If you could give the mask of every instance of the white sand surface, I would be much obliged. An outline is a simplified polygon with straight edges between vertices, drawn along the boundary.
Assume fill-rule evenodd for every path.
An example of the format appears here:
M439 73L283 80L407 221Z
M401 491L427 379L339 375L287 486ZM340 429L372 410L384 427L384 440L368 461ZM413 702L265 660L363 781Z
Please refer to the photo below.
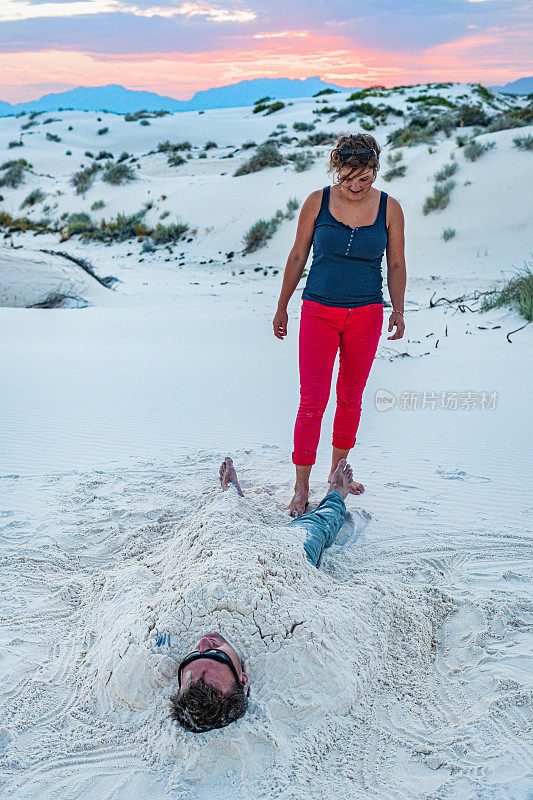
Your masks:
M239 159L195 161L162 188L157 172L167 173L163 156L152 175L144 159L135 188L95 186L84 200L71 193L64 156L46 164L50 187L63 186L56 211L85 209L105 191L106 213L140 208L147 196L167 192L174 213L199 227L193 242L141 255L138 241L108 246L25 233L4 240L0 324L0 554L2 579L0 649L0 796L17 800L124 800L133 798L321 800L332 796L357 800L523 800L531 796L531 519L531 325L506 338L526 322L508 308L477 314L478 301L429 306L430 297L458 298L500 284L531 256L530 153L516 151L511 140L532 127L485 135L498 145L473 164L465 161L452 136L429 153L426 146L404 149L407 176L387 185L380 177L375 184L403 202L407 232L406 336L389 342L388 314L365 394L358 440L350 459L365 494L349 497L347 521L318 572L303 558L301 528L287 526L292 483L292 432L298 401L297 338L300 285L290 306L289 337L280 343L270 327L282 274L253 272L254 265L283 269L297 221L285 221L265 250L228 260L249 224L328 182L322 161L303 174L284 166L240 178L230 176ZM205 734L188 735L169 720L167 700L173 685L160 674L164 655L181 656L205 631L218 629L243 649L252 688L249 714L235 725ZM258 119L246 108L154 119L152 128L128 125L128 141L118 130L113 148L145 153L164 138L228 144L268 135L278 118ZM434 174L453 153L460 165L449 207L433 216L420 213ZM334 398L324 416L320 449L311 482L311 504L325 493ZM46 310L21 308L66 283L89 307ZM114 275L121 281L109 290L41 249L62 250L89 260L100 277ZM246 497L217 487L218 463L229 452L234 457ZM79 150L99 148L96 115L60 111L65 126L85 117ZM298 100L279 120L311 119L311 101ZM53 143L40 140L29 159L42 170ZM33 184L2 192L13 212ZM4 140L14 139L22 119L0 119ZM380 412L374 399L379 391L393 394L395 407ZM441 392L458 392L458 408L440 408ZM156 630L171 633L171 648L155 646ZM457 237L445 244L439 236L450 225ZM111 129L124 119L100 114ZM401 405L415 393L416 409ZM453 85L449 97L471 89Z

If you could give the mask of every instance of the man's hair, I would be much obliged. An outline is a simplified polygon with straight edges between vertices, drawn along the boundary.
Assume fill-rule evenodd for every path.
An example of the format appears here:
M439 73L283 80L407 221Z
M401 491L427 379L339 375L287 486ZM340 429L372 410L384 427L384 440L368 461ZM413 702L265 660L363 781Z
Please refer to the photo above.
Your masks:
M171 718L177 722L187 731L198 733L224 727L237 720L245 714L248 704L248 699L241 683L236 681L229 690L224 693L219 689L206 682L203 676L196 682L191 684L183 694L176 694L170 697L171 708L170 712Z

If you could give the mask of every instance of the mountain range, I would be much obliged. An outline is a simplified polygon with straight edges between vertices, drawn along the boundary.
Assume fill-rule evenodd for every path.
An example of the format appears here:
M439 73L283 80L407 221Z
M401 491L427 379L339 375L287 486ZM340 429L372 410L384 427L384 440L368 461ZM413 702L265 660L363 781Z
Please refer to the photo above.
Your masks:
M231 85L198 91L188 102L146 91L133 91L114 83L100 87L79 87L59 93L48 94L36 100L15 104L0 101L0 116L4 116L34 111L55 111L61 108L94 111L110 111L116 113L132 113L140 110L177 112L246 106L265 96L276 99L308 97L326 89L342 92L351 91L361 87L347 88L324 82L316 76L305 79L263 78L242 81ZM520 94L533 93L533 77L524 77L501 86L488 87L505 93Z

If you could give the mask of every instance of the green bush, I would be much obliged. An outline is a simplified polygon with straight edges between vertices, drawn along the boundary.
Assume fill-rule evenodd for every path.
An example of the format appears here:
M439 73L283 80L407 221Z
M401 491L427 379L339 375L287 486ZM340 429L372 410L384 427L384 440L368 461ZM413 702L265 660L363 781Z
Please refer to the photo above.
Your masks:
M99 201L94 201L92 205L91 206L91 211L99 210L105 206L105 202L102 200L97 200Z
M46 139L49 141L57 142L61 142L60 138L57 134L53 134L49 132L46 132Z
M146 119L142 119L140 122L140 125L143 126L150 126L151 123L147 120Z
M10 141L8 144L8 149L11 149L17 147L24 146L24 142L21 140L19 141Z
M287 203L285 213L280 208L270 220L261 219L254 223L245 234L243 238L244 244L244 253L250 253L266 245L267 241L272 238L280 223L285 219L292 219L299 204L297 198L290 198Z
M444 228L442 235L442 239L446 242L455 237L456 233L456 230L452 228L446 228L445 230Z
M420 103L424 105L431 106L444 106L452 109L456 109L456 104L446 98L442 97L438 95L421 95L421 96L410 98L408 102L416 103Z
M186 163L186 159L178 153L170 153L167 159L169 166L175 167L180 165Z
M464 154L467 159L472 162L477 160L483 154L494 147L495 147L495 142L489 142L485 144L481 144L479 141L471 140L464 148Z
M123 151L122 153L117 160L117 163L121 163L131 157L129 153L127 151Z
M315 157L311 151L304 151L287 155L287 160L293 162L295 172L300 172L304 171L308 169L313 165Z
M214 148L218 148L218 147L217 143L211 140L210 140L206 142L204 150L207 151Z
M285 157L280 154L275 144L271 143L265 143L258 147L256 153L247 161L234 172L234 176L240 176L261 170L265 168L278 166L286 163Z
M483 127L490 123L490 119L480 105L471 106L467 104L464 104L458 107L458 120L460 125L465 126L470 126L479 125Z
M89 158L94 158L94 154L90 151L85 151L84 155Z
M423 209L423 214L426 215L434 210L442 210L449 204L450 194L455 185L455 181L448 181L444 183L439 183L434 186L433 195L427 197L424 202Z
M273 103L268 107L268 109L265 115L268 115L285 108L285 104L281 101L277 101Z
M167 141L158 143L157 152L171 152L191 150L192 146L189 141L185 141L178 143L170 143L167 139Z
M203 159L207 158L207 153L203 151L204 152L200 152L198 156L199 159Z
M445 164L440 170L435 173L434 177L436 182L441 182L446 180L455 174L458 169L458 164L452 161L452 162Z
M132 181L136 179L135 173L132 167L124 163L119 164L110 164L106 167L101 180L113 185L120 185L126 182Z
M241 145L241 149L243 150L250 149L253 147L257 147L257 145L255 141L250 140L250 141L245 142Z
M315 129L315 125L313 123L299 122L295 122L292 127L295 131L300 132L312 131Z
M26 197L20 205L19 208L22 209L28 206L34 206L35 204L43 201L46 195L38 188L31 191Z
M165 226L159 221L155 228L150 235L151 239L154 244L161 244L176 241L182 238L188 230L188 225L180 222Z
M384 173L383 178L386 181L390 181L396 177L401 177L405 176L407 167L404 163L403 165L394 166L386 172Z
M90 215L85 212L78 212L69 215L67 221L67 226L68 234L70 235L92 231L96 228L95 227L91 219Z
M94 163L94 164L75 173L71 178L71 182L75 189L77 194L85 194L91 186L94 181L95 176L98 171L102 169L101 164Z
M523 317L529 322L533 321L533 273L530 265L526 263L524 269L516 273L515 277L510 280L501 290L494 290L489 297L485 297L480 306L480 311L486 311L495 308L506 306L514 307L522 317Z
M330 144L334 141L334 137L330 134L325 132L315 132L317 133L312 133L307 137L299 141L298 146L304 147L305 146L319 146L325 144Z
M400 150L395 152L389 152L387 155L387 163L393 166L399 162L403 159L403 154Z
M107 127L103 127L105 128L98 129L97 134L100 135L104 135L108 133L109 132L109 128Z
M101 150L97 156L96 155L95 160L109 159L113 159L113 154L109 152Z
M17 161L6 162L0 169L4 172L0 179L0 186L8 186L6 187L16 188L24 182L24 172L27 168L25 159L20 159Z
M533 150L533 135L529 134L522 137L517 137L513 139L513 143L516 148L523 150Z

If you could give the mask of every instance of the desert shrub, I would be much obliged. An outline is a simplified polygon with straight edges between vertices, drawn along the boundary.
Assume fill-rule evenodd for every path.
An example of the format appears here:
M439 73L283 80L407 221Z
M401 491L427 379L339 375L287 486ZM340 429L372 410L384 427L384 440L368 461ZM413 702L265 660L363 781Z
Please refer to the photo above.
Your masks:
M117 163L121 163L126 160L130 158L130 154L126 151L123 151L117 160Z
M113 185L119 185L136 179L136 176L131 166L124 163L119 164L110 164L106 167L101 180Z
M109 243L114 242L120 242L135 238L141 235L146 235L150 232L148 228L142 221L148 209L146 207L141 210L130 215L118 213L116 217L108 222L103 220L99 227L95 227L84 232L84 237Z
M8 149L11 149L17 147L24 146L24 142L21 140L17 141L10 141L8 144Z
M234 176L241 176L250 173L259 171L265 168L278 166L286 163L285 157L280 154L275 144L271 143L264 143L258 147L256 153L247 161L243 164L234 172Z
M206 142L204 150L207 151L214 148L218 148L218 147L217 143L211 140L210 140Z
M299 122L295 122L292 127L295 131L300 132L312 131L315 129L315 125L313 123Z
M420 103L424 105L431 106L444 106L452 109L456 109L456 104L446 98L442 97L438 95L422 95L417 97L413 97L409 99L409 102L416 103Z
M199 159L203 159L207 158L207 154L204 150L203 152L200 152L198 156Z
M244 245L244 253L250 253L266 245L267 241L272 238L279 225L285 218L289 219L293 218L296 210L299 206L299 201L295 198L290 198L287 203L285 213L280 208L270 220L260 219L250 227L243 237Z
M433 194L425 199L423 207L423 214L426 215L434 210L442 210L449 204L450 194L455 185L455 181L448 181L444 183L439 183L434 186Z
M293 162L295 171L300 172L304 171L310 168L314 162L315 156L311 151L305 151L301 152L298 152L287 155L287 160Z
M472 162L475 161L482 155L489 150L495 147L495 142L490 142L483 144L477 141L471 140L464 148L464 154L467 159Z
M268 109L265 115L268 115L285 108L285 104L281 101L277 101L273 103L268 107Z
M91 211L99 210L105 206L105 202L102 200L97 200L99 201L94 201L91 206Z
M328 106L327 105L320 108L316 108L312 109L312 113L317 114L335 114L337 111L336 107ZM350 113L348 110L346 113ZM344 113L344 108L343 111Z
M298 145L302 147L307 146L317 146L327 144L332 144L334 140L332 134L325 132L320 132L312 133L307 137L299 141Z
M389 152L387 155L387 163L392 166L393 166L399 162L403 159L403 154L400 150L396 152Z
M163 212L160 215L159 219L162 220L169 216L171 211L167 210Z
M440 170L435 173L434 177L436 182L441 182L446 180L452 176L458 169L458 164L452 161L452 162L445 164Z
M254 101L254 105L261 104L263 104L272 99L270 96L266 96Z
M386 181L390 181L397 177L401 177L405 176L407 168L405 164L397 165L392 167L384 173L383 178Z
M5 186L13 188L16 188L24 182L24 170L25 172L27 162L22 158L17 161L6 162L0 169L4 172L0 179L0 186Z
M77 194L85 194L94 181L96 172L102 169L101 165L95 163L75 173L71 178L71 182L75 189Z
M114 157L112 153L102 150L101 150L97 156L96 155L95 160L109 159L113 159Z
M56 134L50 133L51 132L46 132L46 139L49 141L57 142L61 142L61 138Z
M480 104L472 106L467 104L459 105L458 112L458 121L461 126L471 126L476 125L485 126L489 124L490 120Z
M176 167L174 166L179 166L184 163L186 163L186 159L178 153L170 153L167 159L167 163L171 166Z
M161 244L176 241L182 238L188 230L188 225L180 222L174 223L167 226L164 225L159 221L155 229L150 234L151 239L154 244Z
M513 141L514 146L522 150L533 150L533 135L529 134L528 135L514 138Z
M443 231L442 235L442 239L446 242L455 237L456 233L456 230L452 228L445 228Z
M290 219L294 219L295 211L300 207L299 201L295 198L290 198L287 202L286 207L285 218Z
M85 151L84 155L89 158L95 159L94 158L94 154L90 151Z
M35 204L43 201L46 195L38 188L31 191L26 197L20 205L19 208L22 209L28 206L34 206Z
M143 118L140 122L140 125L143 126L150 126L150 122L148 120L144 119Z
M376 129L376 125L371 122L366 120L362 120L360 124L360 126L363 130L368 131L372 131Z
M260 113L268 108L268 104L263 103L259 103L254 106L252 113L257 114L255 113Z
M533 321L533 273L531 269L531 264L526 263L524 269L517 272L513 278L509 280L505 286L501 289L495 290L488 296L484 298L480 306L480 311L486 311L495 308L506 306L514 307L522 317L523 317L529 322Z
M158 152L167 152L188 151L192 149L192 145L189 141L185 141L177 143L170 143L167 139L167 141L159 143L157 149Z
M104 127L97 130L97 132L98 135L104 135L108 133L109 132L109 128L108 127Z
M327 88L322 90L321 90L313 95L311 96L313 97L317 97L323 95L337 93L339 91L331 88Z
M39 123L34 121L30 121L22 125L21 126L21 130L26 130L33 126L38 125Z
M257 145L255 141L250 140L250 141L245 142L241 145L241 149L244 150L249 149L253 147L256 147Z
M67 227L68 235L70 235L92 231L95 227L91 219L90 215L85 212L75 212L77 213L70 214L67 219Z

